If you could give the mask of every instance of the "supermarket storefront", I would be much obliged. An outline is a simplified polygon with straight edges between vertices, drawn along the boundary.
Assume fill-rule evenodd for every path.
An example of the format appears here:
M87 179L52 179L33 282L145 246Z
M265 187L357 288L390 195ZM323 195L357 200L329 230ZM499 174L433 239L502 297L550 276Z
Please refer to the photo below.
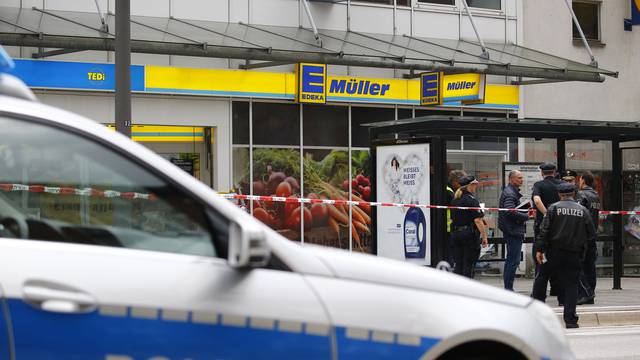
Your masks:
M323 75L323 102L312 96L311 103L303 103L300 74L233 70L197 69L153 66L132 66L133 116L133 138L219 191L234 191L264 195L348 197L349 191L366 201L371 196L368 131L360 124L436 114L449 115L480 115L496 117L515 117L518 111L519 87L484 83L484 76L476 74L446 75L442 80L442 104L438 106L420 106L420 80L371 78ZM104 124L113 124L112 95L114 84L113 64L18 60L16 72L44 101L86 115ZM349 218L343 222L331 222L324 214L325 209L308 209L309 213L265 203L254 203L256 215L291 239L368 252L371 248L368 211L349 216L348 209L339 209ZM449 146L453 168L463 167L473 172L486 173L493 177L498 164L511 158L517 142L516 138L493 139L452 137ZM291 188L274 186L284 178ZM359 228L352 232L349 223Z

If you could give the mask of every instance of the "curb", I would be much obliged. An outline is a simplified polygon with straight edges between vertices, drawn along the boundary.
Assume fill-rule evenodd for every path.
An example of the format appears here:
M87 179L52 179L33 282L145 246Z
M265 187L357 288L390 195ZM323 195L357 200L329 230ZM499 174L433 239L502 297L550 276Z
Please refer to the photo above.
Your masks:
M577 311L579 318L579 323L580 327L596 327L619 326L640 325L640 306L611 306L609 307L602 307L578 308ZM561 322L563 321L562 315L563 309L560 307L553 307Z

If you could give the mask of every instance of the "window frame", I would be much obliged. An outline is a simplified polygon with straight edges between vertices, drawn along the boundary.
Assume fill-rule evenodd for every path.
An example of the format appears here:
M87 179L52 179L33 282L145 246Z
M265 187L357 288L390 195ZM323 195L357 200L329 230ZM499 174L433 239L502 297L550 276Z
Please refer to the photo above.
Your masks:
M93 142L132 162L170 185L175 187L202 207L203 213L203 217L206 223L206 229L210 234L210 239L217 255L209 258L216 259L227 260L223 255L227 254L226 244L221 243L217 236L212 235L216 231L212 222L212 216L218 216L230 223L231 219L223 214L223 212L202 200L198 195L180 183L169 177L154 166L133 154L125 151L112 143L100 137L72 126L66 124L41 117L8 111L4 111L0 110L0 116L19 121L24 121L43 126L60 130ZM145 250L165 254L193 256L200 256L173 252L162 252L154 250ZM125 250L140 250L122 247ZM74 245L81 245L83 244L70 243ZM30 240L38 241L33 239L25 239Z
M590 0L572 0L572 10L575 14L575 10L573 10L573 4L576 3L591 5L595 5L597 15L596 19L597 23L597 39L592 39L588 38L585 33L585 38L587 42L594 43L602 43L602 1ZM572 17L571 22L572 28L572 32L571 37L574 42L576 41L581 44L582 39L579 33L575 37L573 31L573 27L575 24ZM581 29L584 33L584 28L582 23L580 22ZM576 18L580 21L577 14L576 13Z

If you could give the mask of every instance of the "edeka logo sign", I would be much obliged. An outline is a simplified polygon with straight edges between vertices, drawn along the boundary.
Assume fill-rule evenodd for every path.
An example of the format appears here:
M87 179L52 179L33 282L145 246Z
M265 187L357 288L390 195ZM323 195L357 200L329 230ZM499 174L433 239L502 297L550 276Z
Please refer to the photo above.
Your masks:
M326 103L326 65L322 64L310 64L300 63L298 66L298 102L303 103Z
M455 75L448 75L444 76L441 90L443 99L444 102L461 101L465 103L483 103L486 83L486 76L483 74L459 74Z
M421 85L421 92L420 105L441 105L442 103L441 81L443 76L441 72L431 72L427 73L422 73L420 77Z

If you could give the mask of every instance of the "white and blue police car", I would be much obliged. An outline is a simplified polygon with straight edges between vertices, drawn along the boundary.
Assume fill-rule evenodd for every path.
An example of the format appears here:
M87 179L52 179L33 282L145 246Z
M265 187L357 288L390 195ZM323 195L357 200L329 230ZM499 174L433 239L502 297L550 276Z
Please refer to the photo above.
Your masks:
M444 272L391 260L313 246L301 246L278 235L192 177L144 147L88 119L38 103L27 87L5 72L0 77L0 360L152 360L281 359L371 360L386 359L574 359L558 318L549 307L532 299ZM6 71L12 62L4 53L0 62Z

